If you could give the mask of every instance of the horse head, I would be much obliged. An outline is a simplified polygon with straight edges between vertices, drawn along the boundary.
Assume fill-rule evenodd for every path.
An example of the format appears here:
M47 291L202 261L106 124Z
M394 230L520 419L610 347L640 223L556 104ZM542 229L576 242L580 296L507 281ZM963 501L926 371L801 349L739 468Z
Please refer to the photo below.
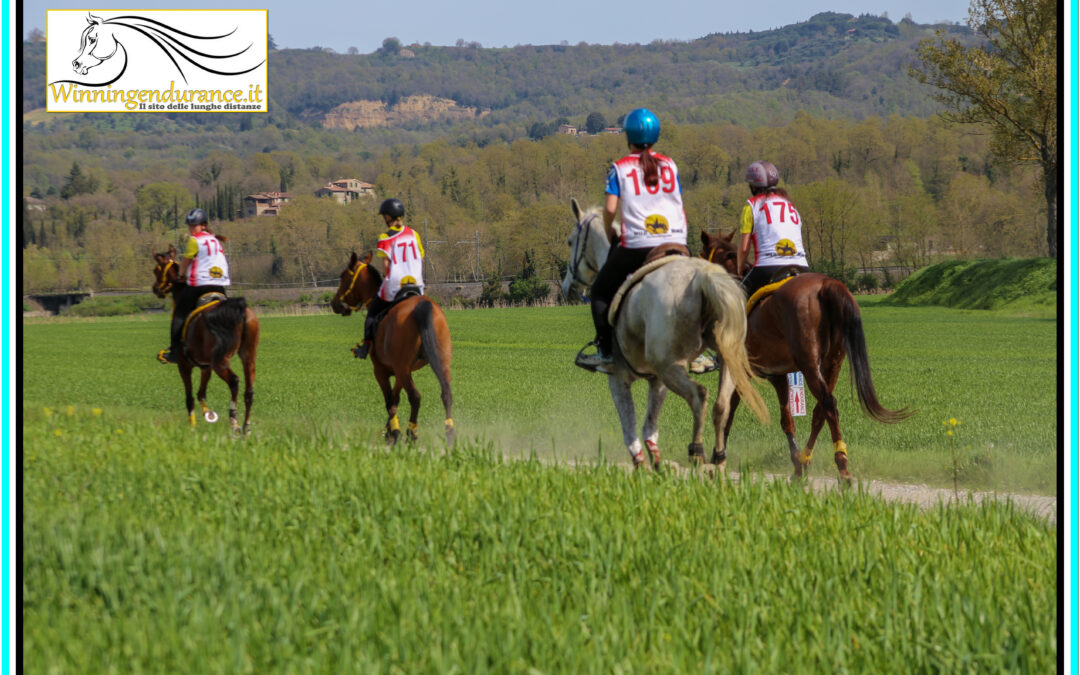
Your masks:
M375 296L381 283L381 275L371 266L372 252L367 251L361 259L354 251L347 266L341 273L339 287L330 304L334 313L347 316L363 307L366 307Z
M154 282L152 286L152 291L158 298L165 298L178 280L179 270L176 260L176 248L170 243L167 253L154 253L153 257L156 264L154 270Z
M744 270L737 270L737 254L736 245L734 240L735 230L726 235L712 235L703 229L701 233L702 249L699 255L703 259L721 266L732 275L740 278L748 273L750 266L748 262L744 264Z
M99 65L104 61L110 58L116 53L118 44L113 34L113 27L104 25L107 21L88 13L87 19L88 25L81 33L79 53L72 62L73 70L82 75L86 75L90 69Z
M570 251L570 257L566 273L561 285L561 290L564 297L571 298L581 297L592 284L600 268L606 259L611 247L610 233L606 232L602 216L598 208L593 208L583 212L576 199L571 199L571 206L576 225L566 241Z

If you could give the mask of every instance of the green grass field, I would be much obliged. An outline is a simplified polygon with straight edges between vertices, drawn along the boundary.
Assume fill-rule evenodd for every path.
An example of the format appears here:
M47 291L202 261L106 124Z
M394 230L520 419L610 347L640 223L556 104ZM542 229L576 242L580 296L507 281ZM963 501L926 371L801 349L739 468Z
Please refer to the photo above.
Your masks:
M224 423L187 428L177 372L152 360L167 332L165 316L27 323L23 335L23 662L26 672L744 672L1049 671L1056 664L1057 529L1004 503L927 509L887 503L856 489L819 496L783 482L676 480L663 475L628 475L614 410L603 377L574 369L570 360L590 331L585 307L451 311L458 447L443 453L438 386L429 371L422 372L421 444L386 450L378 437L384 418L369 364L350 357L363 319L322 316L264 316L252 436L234 440ZM941 421L957 417L964 485L1053 493L1056 482L1054 322L958 310L886 308L870 304L863 309L874 376L884 404L919 408L916 418L888 428L863 418L845 384L838 387L842 419L856 477L915 478L951 485L951 454ZM791 471L776 422L764 429L743 411L732 434L728 466L747 473ZM684 462L690 415L681 399L670 397L662 421L662 451ZM209 400L223 414L227 389L214 379ZM834 476L832 463L816 461L811 473ZM561 460L605 460L571 470Z
M954 449L960 466L959 479L965 487L1056 494L1056 325L1054 320L938 308L895 308L864 304L864 320L873 375L880 399L888 407L917 409L916 417L894 426L871 422L858 407L845 371L837 386L841 423L855 476L952 486ZM458 437L513 455L628 461L605 378L573 367L571 359L592 332L586 307L452 311L448 315L454 341L453 384ZM100 408L115 416L166 426L183 423L183 392L176 370L154 362L153 354L166 343L167 319L159 316L31 323L24 326L24 406L29 410L53 407ZM353 359L347 348L360 338L362 318L328 315L264 317L254 408L254 440L297 429L311 429L357 442L377 441L386 417L369 362ZM774 418L768 427L761 426L744 408L739 411L729 441L729 468L790 472L775 394L764 382L760 386ZM670 395L661 418L661 448L666 457L685 462L691 417L683 399ZM420 422L424 443L439 441L443 418L436 380L427 368L417 375L423 398ZM835 476L827 430L811 474ZM215 376L210 385L209 400L219 413L227 411L228 389ZM941 424L952 417L961 422L958 435L949 438ZM804 443L809 430L809 417L797 418L798 441ZM716 374L698 377L715 396ZM645 383L638 383L639 410L644 411ZM88 356L77 369L72 366L74 354ZM706 447L714 441L710 427L706 429Z

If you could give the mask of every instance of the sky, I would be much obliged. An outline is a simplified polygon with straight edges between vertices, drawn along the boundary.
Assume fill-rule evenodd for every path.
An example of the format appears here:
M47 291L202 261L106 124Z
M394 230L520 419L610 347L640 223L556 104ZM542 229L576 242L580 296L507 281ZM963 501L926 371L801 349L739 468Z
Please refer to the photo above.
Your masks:
M692 40L712 33L762 31L805 21L820 12L885 15L896 23L909 14L916 23L965 22L969 0L772 0L768 12L754 11L757 5L699 0L622 0L617 3L583 3L571 0L549 0L530 4L503 0L408 0L368 3L273 0L260 4L249 0L213 2L184 0L139 0L133 3L88 4L83 0L28 0L23 2L23 38L34 28L45 30L46 9L77 9L102 10L135 6L141 9L206 9L210 8L269 9L270 32L279 48L328 47L343 53L354 46L362 53L374 52L386 37L395 37L405 44L452 45L459 39L489 47L587 42L591 44L646 43L656 40Z

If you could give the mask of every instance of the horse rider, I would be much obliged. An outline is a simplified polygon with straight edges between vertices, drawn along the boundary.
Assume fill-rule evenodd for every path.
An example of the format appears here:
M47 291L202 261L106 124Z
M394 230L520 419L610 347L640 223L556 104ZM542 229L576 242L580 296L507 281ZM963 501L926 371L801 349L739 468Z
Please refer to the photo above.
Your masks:
M223 240L209 231L207 215L203 209L195 208L187 213L185 220L190 235L180 262L177 285L181 287L176 295L171 324L169 349L160 351L157 359L162 363L176 363L182 350L181 335L185 320L195 307L199 297L207 293L214 292L225 295L226 289L230 284L229 267L224 251Z
M747 259L751 242L754 247L754 265L740 283L748 297L763 286L769 283L778 272L793 267L802 272L808 271L807 260L802 238L801 218L784 189L778 187L779 175L777 168L768 161L755 161L747 168L746 177L751 195L743 209L740 220L740 238L737 250L737 269L741 271Z
M422 274L424 251L418 234L403 223L405 212L402 202L395 197L382 201L378 211L388 228L386 232L380 234L373 262L384 277L377 296L368 305L365 322L363 343L352 350L357 358L366 358L370 350L376 328L383 312L392 305L403 286L414 285L423 293L424 285Z
M618 245L613 247L595 279L590 291L592 316L596 332L596 354L580 355L575 362L580 367L610 374L613 370L612 342L614 331L607 318L611 301L624 280L642 265L650 251L660 244L673 243L685 245L687 240L687 224L682 199L682 190L677 167L673 160L652 150L660 135L660 121L649 109L639 108L629 113L623 122L629 154L613 163L607 178L605 203L603 213L605 230L609 231L618 211L621 223Z

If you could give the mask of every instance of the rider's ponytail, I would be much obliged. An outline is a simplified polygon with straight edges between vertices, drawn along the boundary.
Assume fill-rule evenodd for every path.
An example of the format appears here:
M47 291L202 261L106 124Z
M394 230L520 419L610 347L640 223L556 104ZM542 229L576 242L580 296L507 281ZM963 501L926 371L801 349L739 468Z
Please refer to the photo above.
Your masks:
M659 162L653 154L650 148L647 146L642 149L640 156L640 164L643 172L645 185L649 187L656 187L659 183Z

